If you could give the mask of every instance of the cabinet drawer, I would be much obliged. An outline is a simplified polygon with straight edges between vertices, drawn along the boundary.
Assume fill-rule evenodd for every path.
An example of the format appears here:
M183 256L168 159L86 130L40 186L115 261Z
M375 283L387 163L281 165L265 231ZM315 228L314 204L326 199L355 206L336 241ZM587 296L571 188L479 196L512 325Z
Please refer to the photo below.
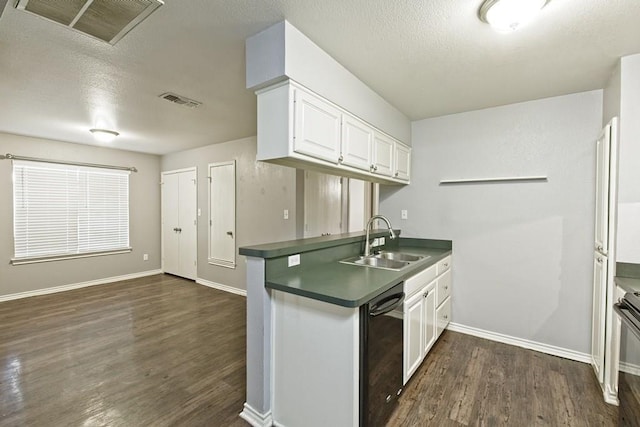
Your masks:
M452 285L451 276L451 272L452 271L448 270L438 278L437 291L437 300L436 305L440 305L443 301L451 295L451 283Z
M447 298L436 310L436 329L437 327L436 336L439 337L443 331L447 326L451 320L451 298Z
M405 280L404 289L407 298L411 296L423 288L436 277L437 270L437 266L434 265L428 268Z
M440 275L451 268L451 256L449 256L444 259L438 262L437 265L437 275Z

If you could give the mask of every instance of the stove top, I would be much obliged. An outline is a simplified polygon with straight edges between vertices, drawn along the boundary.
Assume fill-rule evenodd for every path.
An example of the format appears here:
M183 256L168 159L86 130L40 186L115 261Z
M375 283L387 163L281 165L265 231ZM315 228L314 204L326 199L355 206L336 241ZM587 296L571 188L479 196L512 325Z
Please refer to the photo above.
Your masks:
M633 314L636 319L640 320L640 292L630 292L625 294L623 300L626 306L630 309L629 311Z

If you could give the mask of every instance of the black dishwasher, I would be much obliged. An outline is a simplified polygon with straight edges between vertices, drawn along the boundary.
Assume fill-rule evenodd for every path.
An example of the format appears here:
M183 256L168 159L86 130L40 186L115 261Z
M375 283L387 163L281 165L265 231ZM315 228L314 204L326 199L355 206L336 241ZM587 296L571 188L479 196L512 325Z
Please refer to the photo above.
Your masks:
M401 311L405 295L403 291L403 282L376 297L360 308L360 423L360 427L381 427L386 424L394 409L403 386L403 323Z

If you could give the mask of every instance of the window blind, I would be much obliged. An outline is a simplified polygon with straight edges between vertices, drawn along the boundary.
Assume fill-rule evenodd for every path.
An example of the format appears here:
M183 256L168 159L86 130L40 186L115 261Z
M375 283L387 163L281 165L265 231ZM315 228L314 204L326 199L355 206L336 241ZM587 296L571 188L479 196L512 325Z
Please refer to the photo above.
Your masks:
M91 167L13 160L14 217L14 261L35 258L61 257L129 249L129 171L124 171Z

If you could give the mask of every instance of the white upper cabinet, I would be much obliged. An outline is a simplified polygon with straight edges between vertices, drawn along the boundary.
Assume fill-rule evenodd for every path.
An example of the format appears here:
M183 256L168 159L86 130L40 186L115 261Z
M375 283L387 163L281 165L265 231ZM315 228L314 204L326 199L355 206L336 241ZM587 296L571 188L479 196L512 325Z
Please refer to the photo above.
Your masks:
M365 170L369 170L371 163L371 159L373 136L373 130L370 126L354 117L347 114L343 114L342 125L342 147L340 159L342 164Z
M411 149L403 144L396 142L395 147L395 168L394 177L403 180L408 181L410 176L410 171Z
M372 172L378 174L386 176L393 176L395 148L395 141L391 138L377 131L374 137L374 156L372 167Z
M310 169L325 173L385 184L408 184L409 177L410 148L347 111L295 82L289 80L258 91L257 160L270 162L303 169ZM401 146L400 152L396 146Z
M340 154L340 143L341 111L312 94L296 89L294 93L294 115L295 119L294 130L294 151L308 155L337 164Z

